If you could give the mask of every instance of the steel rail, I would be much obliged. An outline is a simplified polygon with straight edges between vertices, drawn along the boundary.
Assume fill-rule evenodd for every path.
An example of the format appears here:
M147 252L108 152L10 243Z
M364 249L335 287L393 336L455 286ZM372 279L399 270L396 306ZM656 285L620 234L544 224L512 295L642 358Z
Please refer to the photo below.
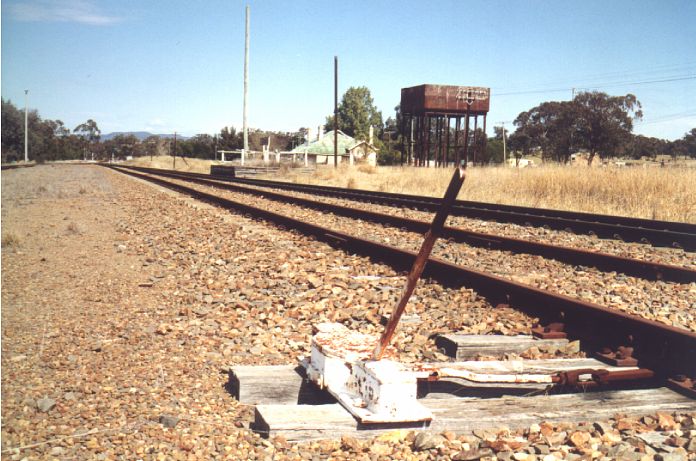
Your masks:
M33 167L37 164L4 164L0 166L0 170L10 170L14 169L25 168Z
M443 230L442 237L477 247L538 255L571 264L592 267L605 271L614 271L651 280L661 280L682 283L696 282L696 270L670 265L634 259L597 252L576 249L571 247L559 246L477 232L446 226ZM317 201L270 191L251 188L207 177L192 176L167 170L147 169L147 173L184 180L216 188L258 196L285 203L290 203L355 219L360 219L419 233L426 232L430 226L428 222ZM118 166L138 171L142 168Z
M633 242L647 243L657 246L673 246L682 248L688 251L696 251L696 225L685 223L566 211L466 201L456 201L451 214L471 218L568 231L580 234L591 234L601 238L618 239ZM262 187L270 187L373 203L391 206L407 207L425 211L436 212L440 204L440 198L325 186L319 186L255 179L214 176L221 181L242 183ZM211 177L211 175L186 172L186 176Z
M696 332L660 323L603 306L543 290L431 257L423 274L445 285L458 287L466 286L475 290L493 305L504 303L547 321L563 317L568 335L581 339L585 350L599 350L603 347L630 343L634 350L633 356L640 360L640 366L652 369L662 378L677 375L692 376L696 374ZM292 229L346 251L366 256L401 271L410 269L416 256L415 252L380 243L316 225L246 204L223 198L159 178L129 170L113 168L122 173L145 180L190 196L196 199Z
M482 210L497 211L503 211L547 218L561 218L573 221L584 221L590 223L602 223L611 225L668 231L679 233L696 234L696 225L692 224L679 222L647 219L581 212L500 204L462 200L458 200L454 203L459 206ZM296 188L319 192L342 193L348 192L367 197L376 197L384 199L400 199L439 205L441 201L440 197L420 196L407 194L373 191L361 189L349 189L337 187L290 183L286 182L246 178L224 178L224 180L247 183L264 187L287 188L285 189Z

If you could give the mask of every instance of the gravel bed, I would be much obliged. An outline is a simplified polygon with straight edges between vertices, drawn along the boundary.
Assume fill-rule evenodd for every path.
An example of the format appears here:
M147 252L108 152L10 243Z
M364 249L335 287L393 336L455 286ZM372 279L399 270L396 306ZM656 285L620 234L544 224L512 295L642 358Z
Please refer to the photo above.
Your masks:
M461 265L494 274L518 282L634 314L680 328L696 331L696 283L683 284L671 282L651 281L614 272L603 272L593 268L570 265L539 256L473 247L466 244L439 240L433 250L433 255ZM359 220L342 217L319 211L235 192L226 191L183 181L174 181L185 185L233 199L334 229L363 236L384 243L418 251L423 238L418 234Z
M449 216L447 225L472 231L527 240L542 243L594 251L631 258L683 267L696 270L696 252L688 252L680 249L664 247L655 247L648 245L608 239L601 239L595 236L575 234L568 232L508 223L501 223L455 216ZM434 216L432 212L360 202L280 189L242 184L243 186L260 190L270 190L276 192L323 202L392 215L396 215L430 222Z
M9 458L21 459L29 452L33 458L131 459L135 455L183 453L182 460L192 453L203 459L223 455L233 446L234 459L244 459L257 451L262 460L270 446L246 431L233 431L251 416L249 408L238 405L225 389L227 375L220 372L232 364L290 364L307 351L313 322L340 321L363 332L381 331L380 317L394 305L404 280L388 267L341 252L302 236L219 210L196 205L100 167L43 166L3 175L3 236L13 234L19 243L3 248L2 297L2 449L40 444ZM510 309L494 309L469 289L450 290L425 280L418 288L410 312L427 312L419 325L404 325L395 340L405 360L443 360L428 337L433 332L461 330L479 333L528 333L535 319ZM181 419L181 430L171 431L159 423L167 414Z
M336 319L364 332L374 332L383 309L394 302L404 279L387 267L338 251L316 241L186 199L100 167L64 165L14 170L2 174L3 261L2 287L2 459L169 460L247 459L270 460L344 459L385 460L507 459L551 461L561 459L696 459L696 414L659 414L582 424L535 424L516 432L503 428L464 434L398 431L369 440L343 439L291 444L280 437L266 440L246 429L253 409L237 403L227 390L227 367L234 364L293 363L298 355L306 352L312 322ZM419 286L409 312L427 310L420 325L405 325L398 335L399 347L413 346L404 359L427 358L433 347L426 334L439 329L478 332L527 332L534 320L509 309L492 309L471 290L448 290L426 281Z

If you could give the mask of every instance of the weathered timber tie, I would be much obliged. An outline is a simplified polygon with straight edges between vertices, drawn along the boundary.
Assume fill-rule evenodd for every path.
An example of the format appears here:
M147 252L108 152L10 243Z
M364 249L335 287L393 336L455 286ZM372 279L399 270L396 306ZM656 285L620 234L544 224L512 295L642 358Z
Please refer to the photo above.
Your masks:
M442 232L446 220L465 179L465 167L460 165L455 171L443 198L442 203L434 218L430 228L426 233L418 254L408 275L402 295L393 312L378 343L373 352L373 360L380 360L386 348L389 344L407 304L425 267L435 242Z

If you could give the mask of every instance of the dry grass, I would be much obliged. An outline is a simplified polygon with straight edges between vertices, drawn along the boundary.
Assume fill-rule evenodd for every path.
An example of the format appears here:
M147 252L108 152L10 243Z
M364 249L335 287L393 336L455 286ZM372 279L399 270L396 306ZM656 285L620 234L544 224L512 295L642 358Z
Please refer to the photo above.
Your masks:
M67 227L66 229L66 233L69 234L79 235L82 234L82 230L81 230L80 226L73 222L70 222Z
M467 179L458 198L468 200L619 215L653 219L696 223L696 168L680 167L658 168L654 167L598 168L555 166L545 165L537 168L477 167L468 169ZM453 172L449 169L398 167L376 167L360 164L352 167L344 164L335 169L330 166L321 166L311 175L289 168L281 168L277 175L265 178L299 183L320 184L360 189L435 196L442 196ZM211 164L218 163L206 160L176 158L176 170L208 173ZM159 156L150 161L150 157L141 157L125 163L132 165L172 169L172 157Z
M221 162L214 162L210 160L196 159L176 157L176 171L203 173L209 173L211 164L221 164ZM151 162L149 156L142 157L138 157L122 163L128 165L152 168L169 169L173 169L174 160L172 156L155 156Z
M20 245L20 238L16 234L11 232L7 232L2 235L1 243L1 247L9 249L17 249Z
M466 200L629 216L654 219L696 223L696 168L596 168L553 166L545 166L537 168L476 167L468 169L467 178L459 198ZM452 171L448 169L396 167L378 167L371 172L358 167L341 166L337 169L320 167L313 175L303 175L290 171L283 179L291 181L391 192L439 196L443 193L451 177Z

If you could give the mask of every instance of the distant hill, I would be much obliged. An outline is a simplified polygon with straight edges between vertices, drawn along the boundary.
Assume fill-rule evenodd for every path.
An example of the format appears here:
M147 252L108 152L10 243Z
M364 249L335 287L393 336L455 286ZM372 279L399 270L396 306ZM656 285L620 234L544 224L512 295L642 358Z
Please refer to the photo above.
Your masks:
M106 141L110 140L119 135L133 135L141 141L145 139L150 136L158 136L166 139L174 137L174 134L154 134L149 132L143 131L136 131L134 132L112 132L105 134L101 134L101 140ZM177 134L177 139L185 140L190 138L188 137Z

